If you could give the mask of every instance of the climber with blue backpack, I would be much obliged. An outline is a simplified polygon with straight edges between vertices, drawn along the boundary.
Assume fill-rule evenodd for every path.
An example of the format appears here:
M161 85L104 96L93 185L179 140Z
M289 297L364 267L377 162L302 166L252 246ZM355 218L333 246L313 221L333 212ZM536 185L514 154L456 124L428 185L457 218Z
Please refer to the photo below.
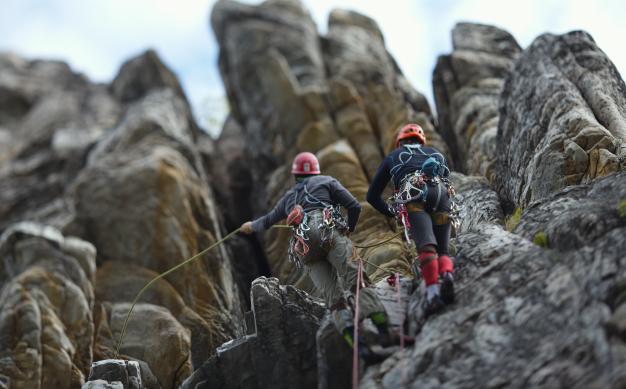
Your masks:
M321 174L316 156L308 151L296 155L292 165L292 170L296 183L277 203L269 213L252 221L244 222L240 228L241 232L248 234L268 229L274 224L285 218L292 229L292 235L288 251L289 259L299 268L304 268L315 286L322 294L330 311L335 326L350 346L354 346L353 332L355 327L353 316L355 309L355 293L358 275L357 263L351 260L353 256L353 244L348 235L355 229L361 210L358 200L336 179ZM394 335L389 332L387 315L384 307L373 290L367 287L360 290L359 308L361 320L369 317L378 329L381 338L391 339ZM364 359L373 361L381 357L359 339L359 351ZM343 217L340 211L340 206L347 210L347 222ZM364 283L369 283L365 275Z
M395 148L381 163L370 185L367 195L367 201L377 210L387 216L398 218L416 245L417 257L412 266L415 275L421 274L426 286L426 294L424 302L424 311L427 316L440 310L447 304L454 303L454 290L453 263L449 255L449 242L451 230L451 200L454 190L448 179L449 171L445 158L437 149L426 146L426 137L422 128L416 124L407 124L400 131L396 138ZM390 179L396 189L390 206L380 197Z

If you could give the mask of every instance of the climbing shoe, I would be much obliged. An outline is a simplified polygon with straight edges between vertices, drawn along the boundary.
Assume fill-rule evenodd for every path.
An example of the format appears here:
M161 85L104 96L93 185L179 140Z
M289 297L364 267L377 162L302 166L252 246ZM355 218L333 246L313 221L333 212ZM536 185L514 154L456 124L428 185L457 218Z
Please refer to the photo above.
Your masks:
M444 308L445 304L441 298L440 295L436 295L429 299L425 299L424 306L423 304L424 313L424 317L427 317L434 314L438 312Z
M454 280L453 276L451 272L445 272L441 277L441 285L440 289L441 297L442 301L447 305L454 303L455 298L454 285Z
M360 358L368 365L380 363L392 355L392 354L399 349L396 347L391 347L385 348L379 345L375 345L369 346L362 342L359 342L359 348L358 353Z
M405 345L413 345L415 342L415 337L404 334L401 338L400 332L396 330L392 331L389 331L386 333L380 335L380 345L384 347L396 346L401 344L403 339Z

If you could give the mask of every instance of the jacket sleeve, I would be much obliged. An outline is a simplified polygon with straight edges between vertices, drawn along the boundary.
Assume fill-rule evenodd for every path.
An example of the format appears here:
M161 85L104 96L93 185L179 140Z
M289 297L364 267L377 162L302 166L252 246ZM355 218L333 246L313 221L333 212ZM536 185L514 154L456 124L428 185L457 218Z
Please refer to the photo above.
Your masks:
M389 217L394 217L395 215L389 210L387 205L381 197L384 190L391 177L388 164L388 158L385 158L379 167L369 187L366 198L368 202L377 210L381 213Z
M334 179L330 183L330 193L332 201L346 208L348 213L348 227L350 232L354 231L355 228L358 221L361 210L361 206L358 201L340 182Z
M287 216L285 208L285 204L290 192L288 192L280 199L276 205L270 212L265 215L258 218L252 222L252 227L255 232L257 232L268 229L273 225L279 221L286 218Z

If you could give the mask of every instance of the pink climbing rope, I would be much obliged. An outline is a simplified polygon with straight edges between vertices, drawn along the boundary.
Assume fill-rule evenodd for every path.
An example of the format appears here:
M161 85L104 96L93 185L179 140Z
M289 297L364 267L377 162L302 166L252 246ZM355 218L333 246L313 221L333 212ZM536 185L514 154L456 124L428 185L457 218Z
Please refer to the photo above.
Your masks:
M357 278L355 302L354 327L353 338L353 356L352 379L352 389L358 389L359 371L358 339L359 319L360 293L361 285L363 281L363 267L362 262L360 257L357 257Z

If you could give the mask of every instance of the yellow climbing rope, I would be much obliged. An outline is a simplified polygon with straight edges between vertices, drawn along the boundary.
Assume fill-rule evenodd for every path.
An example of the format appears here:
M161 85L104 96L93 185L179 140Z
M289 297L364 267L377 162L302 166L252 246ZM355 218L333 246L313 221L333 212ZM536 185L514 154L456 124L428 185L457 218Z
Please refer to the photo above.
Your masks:
M194 255L188 259L178 264L166 271L160 274L148 282L138 293L134 299L125 319L119 339L117 343L115 352L114 359L118 358L120 348L123 341L130 316L138 300L147 289L158 280L166 276L203 255L215 247L219 245L240 231L240 227L233 231L207 248Z
M118 358L120 349L125 335L129 319L136 304L146 290L157 281L196 259L200 257L209 251L227 240L240 231L241 227L231 232L207 248L201 251L189 258L155 277L146 284L138 293L134 299L129 310L128 311L124 321L120 335L115 350L114 359ZM390 238L375 244L365 246L353 245L358 248L369 248L378 246L388 242L393 239L399 236L402 233L398 233ZM271 228L291 228L289 225L275 225ZM382 270L387 272L389 271L364 260L365 262Z
M369 248L376 247L389 242L390 241L398 237L404 233L402 231L398 233L383 241L368 245L358 245L354 244L354 247L364 249Z

